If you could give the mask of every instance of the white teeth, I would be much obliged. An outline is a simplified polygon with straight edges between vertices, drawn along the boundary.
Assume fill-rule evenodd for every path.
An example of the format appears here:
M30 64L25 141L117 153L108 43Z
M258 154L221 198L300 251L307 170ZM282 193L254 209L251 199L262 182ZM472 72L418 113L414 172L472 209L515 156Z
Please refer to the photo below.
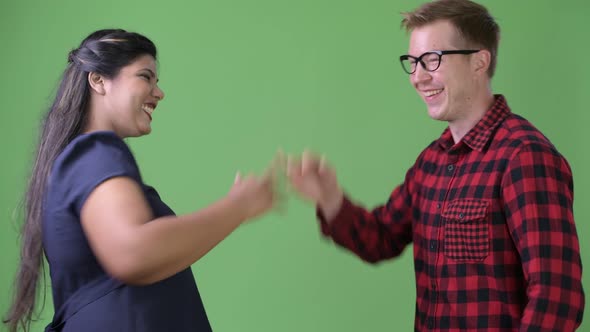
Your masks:
M147 105L142 105L142 110L146 112L151 115L153 113L154 109L151 107Z
M434 95L437 94L441 93L443 90L444 89L439 89L437 90L432 90L426 91L424 92L425 96L429 97Z

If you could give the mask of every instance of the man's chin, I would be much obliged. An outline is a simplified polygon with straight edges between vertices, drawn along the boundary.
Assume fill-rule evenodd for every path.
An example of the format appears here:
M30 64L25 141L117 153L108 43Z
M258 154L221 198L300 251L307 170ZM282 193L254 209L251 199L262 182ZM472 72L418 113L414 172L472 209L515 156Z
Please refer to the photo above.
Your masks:
M428 109L428 116L434 120L443 121L445 121L445 117L443 112L439 111L441 110L437 108L438 109Z

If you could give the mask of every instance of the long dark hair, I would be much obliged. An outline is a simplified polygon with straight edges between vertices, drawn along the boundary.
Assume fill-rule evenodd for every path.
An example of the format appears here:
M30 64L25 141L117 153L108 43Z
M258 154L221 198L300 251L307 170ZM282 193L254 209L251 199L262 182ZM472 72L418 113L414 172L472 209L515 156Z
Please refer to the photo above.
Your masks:
M40 274L43 274L42 213L44 196L47 182L53 162L68 144L83 131L87 123L90 92L88 81L88 73L94 72L109 78L115 77L123 67L129 64L139 57L148 54L156 58L156 47L150 40L139 34L119 29L106 29L93 32L83 40L79 47L69 53L68 62L54 100L41 124L41 132L28 186L24 199L24 222L21 229L21 260L15 280L15 288L12 304L3 321L8 325L10 331L16 331L21 326L25 332L29 330L34 311Z

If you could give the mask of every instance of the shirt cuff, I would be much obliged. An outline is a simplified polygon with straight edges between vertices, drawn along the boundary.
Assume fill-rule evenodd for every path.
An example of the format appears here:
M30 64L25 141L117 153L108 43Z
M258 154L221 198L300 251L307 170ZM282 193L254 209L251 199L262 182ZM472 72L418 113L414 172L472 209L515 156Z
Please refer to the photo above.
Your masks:
M316 216L319 222L320 226L321 232L324 236L328 237L332 235L332 231L335 225L339 225L344 223L348 220L350 220L354 210L354 206L351 202L346 195L344 195L341 207L335 217L328 223L324 215L319 206L316 206Z

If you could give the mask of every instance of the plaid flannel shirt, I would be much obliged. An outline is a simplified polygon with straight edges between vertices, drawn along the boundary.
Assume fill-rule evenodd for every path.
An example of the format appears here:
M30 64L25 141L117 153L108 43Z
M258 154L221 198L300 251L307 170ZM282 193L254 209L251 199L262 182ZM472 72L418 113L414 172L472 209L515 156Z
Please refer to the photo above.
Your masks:
M407 173L403 184L394 189L386 203L370 211L354 203L346 194L342 207L335 218L328 225L318 209L322 233L368 262L375 262L398 256L409 243L413 242L416 285L415 331L572 331L581 323L584 306L584 294L581 282L582 270L578 239L573 216L573 180L569 165L545 136L525 119L512 113L503 95L496 95L494 104L477 124L455 145L448 127L439 138L427 147Z

